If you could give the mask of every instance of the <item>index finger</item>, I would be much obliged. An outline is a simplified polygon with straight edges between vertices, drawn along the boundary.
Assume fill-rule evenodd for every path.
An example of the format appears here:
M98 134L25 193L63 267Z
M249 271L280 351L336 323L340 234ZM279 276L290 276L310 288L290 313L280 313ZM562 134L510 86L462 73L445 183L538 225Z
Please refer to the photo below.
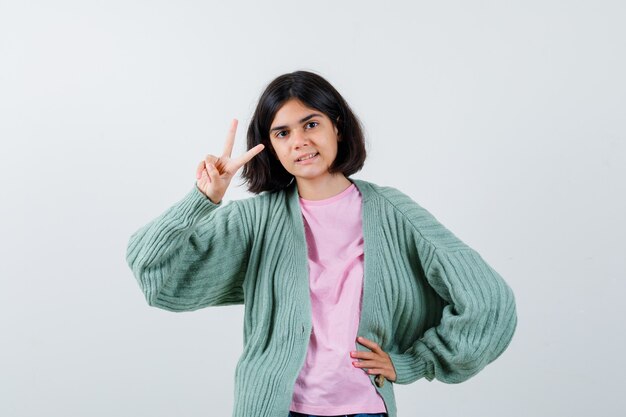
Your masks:
M235 117L231 122L230 128L229 129L224 147L223 154L223 156L227 156L230 157L233 149L236 131L238 123L238 121Z
M249 150L244 154L234 160L234 163L236 167L236 169L238 169L250 160L259 153L265 148L265 145L261 144L259 144Z
M371 349L372 351L377 352L377 351L381 350L379 345L375 342L360 336L356 339L360 344L365 346Z

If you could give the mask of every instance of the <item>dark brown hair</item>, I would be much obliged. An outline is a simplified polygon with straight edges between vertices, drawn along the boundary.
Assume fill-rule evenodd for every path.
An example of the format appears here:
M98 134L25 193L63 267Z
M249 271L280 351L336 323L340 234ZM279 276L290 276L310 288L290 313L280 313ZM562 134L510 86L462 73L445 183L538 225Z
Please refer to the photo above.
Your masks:
M329 82L319 75L303 70L281 75L269 83L260 98L247 131L247 148L250 149L262 142L266 148L244 165L241 175L249 191L256 194L266 191L278 191L290 185L294 178L282 165L272 151L272 146L269 136L271 125L278 110L289 100L293 98L300 100L304 105L324 113L335 125L342 140L338 142L337 156L329 168L330 173L340 172L347 177L361 170L366 158L365 141L360 121L340 94Z

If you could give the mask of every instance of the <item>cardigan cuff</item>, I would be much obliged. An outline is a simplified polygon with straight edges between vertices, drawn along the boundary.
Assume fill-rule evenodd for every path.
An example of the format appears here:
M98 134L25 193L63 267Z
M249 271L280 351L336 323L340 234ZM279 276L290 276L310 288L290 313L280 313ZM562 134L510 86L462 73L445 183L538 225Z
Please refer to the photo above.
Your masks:
M409 384L425 376L430 382L433 378L427 376L427 363L420 357L413 356L412 354L406 353L390 353L388 352L396 373L396 380L392 383L399 384Z
M191 224L193 224L197 221L222 205L223 200L217 204L213 203L194 183L193 189L181 200L175 205L175 211Z

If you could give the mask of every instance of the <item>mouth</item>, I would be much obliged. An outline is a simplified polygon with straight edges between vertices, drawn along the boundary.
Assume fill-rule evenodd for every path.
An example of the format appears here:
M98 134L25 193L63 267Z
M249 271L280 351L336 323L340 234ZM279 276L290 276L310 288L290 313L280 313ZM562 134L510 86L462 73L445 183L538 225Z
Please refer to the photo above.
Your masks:
M301 162L306 161L315 157L320 154L318 153L320 152L313 152L315 153L310 153L303 156L295 160L295 162Z

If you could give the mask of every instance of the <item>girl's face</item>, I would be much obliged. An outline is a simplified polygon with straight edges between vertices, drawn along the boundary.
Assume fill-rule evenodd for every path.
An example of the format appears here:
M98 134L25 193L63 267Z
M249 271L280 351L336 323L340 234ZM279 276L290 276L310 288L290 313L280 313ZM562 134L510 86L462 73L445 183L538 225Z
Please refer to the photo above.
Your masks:
M338 130L328 117L320 111L306 106L299 99L289 99L277 112L271 125L269 134L271 143L275 154L285 169L298 180L311 180L322 179L327 176L331 176L328 169L336 158L339 139Z

